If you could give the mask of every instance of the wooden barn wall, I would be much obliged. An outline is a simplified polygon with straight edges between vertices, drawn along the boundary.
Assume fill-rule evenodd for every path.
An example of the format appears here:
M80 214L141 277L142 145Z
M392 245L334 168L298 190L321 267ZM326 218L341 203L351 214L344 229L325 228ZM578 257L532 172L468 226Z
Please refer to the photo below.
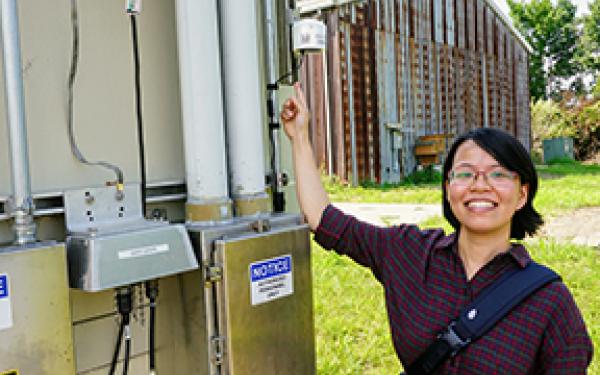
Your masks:
M312 113L310 132L318 164L343 179L355 183L363 181L394 182L413 172L416 166L414 147L419 136L443 134L453 137L467 130L480 127L496 127L513 134L529 149L530 143L530 124L527 50L496 15L485 0L371 0L360 4L348 5L325 15L328 31L328 49L324 54L308 55L304 60L302 75Z

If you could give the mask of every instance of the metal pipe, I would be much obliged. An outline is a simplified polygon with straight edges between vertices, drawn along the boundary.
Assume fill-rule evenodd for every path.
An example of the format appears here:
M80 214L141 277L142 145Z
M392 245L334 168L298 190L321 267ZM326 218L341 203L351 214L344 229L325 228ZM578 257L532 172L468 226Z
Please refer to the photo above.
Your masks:
M33 203L30 178L25 115L19 29L17 6L17 0L1 0L2 41L7 122L8 127L13 197L11 201L11 215L14 220L15 243L19 245L35 242L36 231L33 219Z
M180 82L183 124L187 190L188 196L186 204L186 220L193 222L226 220L232 217L231 201L228 194L226 149L220 61L219 30L217 19L217 0L177 0L176 5Z
M223 74L225 86L225 110L227 125L228 150L230 163L231 193L238 216L246 216L269 211L269 198L265 191L264 142L262 128L265 117L265 95L261 80L261 69L258 44L258 33L257 0L225 1L220 3L223 58Z

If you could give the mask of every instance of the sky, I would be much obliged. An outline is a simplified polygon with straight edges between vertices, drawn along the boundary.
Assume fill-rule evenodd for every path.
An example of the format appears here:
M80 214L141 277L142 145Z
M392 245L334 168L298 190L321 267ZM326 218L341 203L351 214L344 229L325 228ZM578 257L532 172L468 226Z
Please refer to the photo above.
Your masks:
M583 14L588 12L588 0L571 0L573 4L577 6L578 8L578 15ZM493 0L504 13L508 16L509 12L509 9L506 0Z

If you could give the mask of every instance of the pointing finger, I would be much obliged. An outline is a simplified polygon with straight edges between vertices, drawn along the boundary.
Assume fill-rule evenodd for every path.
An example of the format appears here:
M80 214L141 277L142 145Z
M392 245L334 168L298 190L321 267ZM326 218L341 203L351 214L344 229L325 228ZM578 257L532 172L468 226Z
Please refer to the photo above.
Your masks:
M300 83L298 82L297 81L294 85L295 91L296 96L300 105L304 108L308 108L306 103L306 99Z

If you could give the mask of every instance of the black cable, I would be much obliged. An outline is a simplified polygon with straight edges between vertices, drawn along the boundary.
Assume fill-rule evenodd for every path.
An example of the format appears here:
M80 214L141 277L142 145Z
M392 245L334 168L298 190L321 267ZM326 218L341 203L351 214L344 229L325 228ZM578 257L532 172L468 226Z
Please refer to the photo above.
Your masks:
M70 69L68 83L68 117L67 121L68 129L68 134L71 150L76 159L82 163L87 165L104 167L112 171L116 174L118 186L117 187L122 191L124 178L121 169L117 166L104 161L90 162L85 158L77 146L74 134L74 115L73 104L74 98L73 89L77 71L79 56L79 30L78 19L77 0L71 0L72 41L72 52Z
M130 356L131 348L131 335L129 331L130 329L129 325L126 326L125 341L125 350L124 359L123 370L122 375L127 375L129 367Z
M291 70L285 74L280 77L275 83L277 85L283 81L285 79L292 76L297 76L292 78L297 78L298 72L300 69L303 63L305 54L301 52L298 63L295 62L292 64L293 66ZM296 60L293 56L292 58L294 62ZM288 82L289 84L293 84L293 82Z
M121 344L123 337L124 330L125 324L125 322L122 318L120 325L119 331L117 335L117 339L114 350L110 368L109 371L109 375L114 375L115 370L118 359L119 351L120 353Z
M153 374L156 368L155 359L155 335L156 301L159 292L157 280L150 280L145 283L145 290L146 296L150 302L149 310L150 308L149 329L149 365L150 373Z
M149 367L150 371L155 371L156 367L155 360L155 324L156 308L155 301L150 300L150 319L149 347L150 352L149 359Z
M135 14L130 14L133 49L135 83L135 99L138 137L141 186L142 210L143 216L146 217L146 172L145 149L143 128L142 111L141 89L140 66L140 62L138 40L137 24Z
M121 316L121 322L119 331L117 338L109 372L109 375L114 375L115 370L123 338L125 335L125 354L123 366L124 375L129 367L129 357L131 336L129 324L130 322L130 314L132 310L132 288L129 286L118 289L115 297L118 311Z

